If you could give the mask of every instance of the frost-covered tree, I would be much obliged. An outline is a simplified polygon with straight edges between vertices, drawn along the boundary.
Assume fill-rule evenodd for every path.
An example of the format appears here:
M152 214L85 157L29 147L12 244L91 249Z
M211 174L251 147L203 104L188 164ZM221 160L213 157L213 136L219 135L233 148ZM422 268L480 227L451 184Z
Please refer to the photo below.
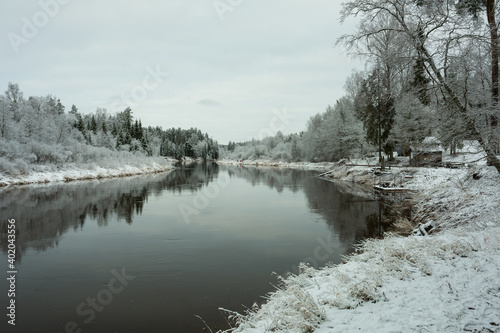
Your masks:
M491 93L492 101L494 105L498 104L499 94L499 55L498 26L496 20L496 0L458 0L456 4L459 13L466 13L472 15L475 20L478 20L480 13L484 11L486 15L490 40L491 70ZM498 119L494 119L495 122L498 122Z
M312 161L337 161L343 158L348 158L357 155L362 152L364 143L362 122L355 115L353 102L345 97L338 100L334 107L328 106L326 110L323 114L318 114L310 118L307 129L303 136L303 148L305 158Z
M331 156L328 156L331 149L327 146L328 140L328 135L324 131L323 122L326 115L316 114L309 119L307 123L307 128L305 132L303 137L304 147L304 154L306 159L310 161L327 161L331 159ZM328 107L326 112L332 111L332 107ZM334 144L333 138L330 138L330 142Z
M23 94L19 87L19 86L20 85L9 82L8 84L8 88L5 92L5 97L7 102L9 106L10 112L11 112L13 116L15 121L19 121L21 116L19 112L20 105L24 102Z
M495 154L495 141L491 139L492 132L485 126L489 123L484 122L485 117L477 112L478 108L470 107L466 98L452 84L446 72L447 68L446 64L450 57L457 58L466 55L461 48L465 40L473 40L479 42L486 36L484 30L489 35L496 29L478 29L472 19L458 14L455 0L429 1L401 0L351 0L343 2L342 19L352 16L361 17L361 25L387 17L391 18L390 22L385 26L367 30L360 29L355 33L341 38L348 47L352 47L362 41L369 39L373 40L390 31L400 36L400 40L405 41L408 48L412 50L414 55L421 56L432 81L440 95L441 100L447 104L447 108L453 110L456 116L461 118L472 138L477 140L486 153L488 162L500 172L500 160ZM498 107L489 110L489 118L498 117ZM493 78L491 85L496 86ZM493 44L497 43L496 39Z
M299 136L297 135L293 135L291 141L291 146L290 151L291 159L294 161L300 161L302 157L302 149L300 145Z
M387 73L382 72L380 68L375 68L363 83L356 99L356 111L362 120L366 135L366 140L378 147L379 157L379 162L382 162L382 151L392 152L393 147L388 141L394 121L395 110L394 109L394 100L388 79Z
M423 104L421 100L421 95L416 96L411 92L406 92L397 98L395 104L395 121L393 134L398 144L402 146L403 154L408 157L409 148L423 141L426 137L431 135L433 131L432 125L435 118L436 118L429 107Z
M171 132L163 130L159 127L149 130L142 127L141 119L133 119L132 110L128 108L113 115L108 115L105 109L99 108L93 113L83 114L73 105L68 113L64 112L65 108L60 99L52 95L23 97L23 93L17 84L9 83L8 88L0 98L0 173L17 174L37 169L42 165L51 169L73 163L110 166L125 162L143 159L148 155L160 155L180 158L184 157L184 140L194 133L197 140L192 144L203 143L200 155L207 158L218 158L218 146L217 142L197 129L182 130L177 128L173 133L173 137L168 138Z
M418 98L423 105L428 106L431 102L429 94L430 86L431 81L426 72L425 62L421 54L417 53L414 60L414 64L412 68L411 75L411 80L406 90L412 91ZM418 32L418 38L421 40L425 39L424 34L422 27L419 27Z
M76 115L78 113L78 109L73 103L70 110L68 113L74 115Z
M13 115L9 108L9 105L6 98L4 96L0 96L0 137L3 138L9 138L9 136L14 133L12 133L13 120Z

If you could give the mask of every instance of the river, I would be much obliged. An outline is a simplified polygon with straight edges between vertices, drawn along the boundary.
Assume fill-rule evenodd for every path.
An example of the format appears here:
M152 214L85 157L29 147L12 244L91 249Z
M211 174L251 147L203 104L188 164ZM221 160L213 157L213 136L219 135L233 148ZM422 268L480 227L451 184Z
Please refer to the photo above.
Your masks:
M337 184L316 178L318 172L288 169L222 166L214 163L181 166L169 173L117 179L7 188L0 191L0 212L2 227L0 266L8 278L8 244L5 232L8 219L15 219L16 239L15 328L7 323L9 281L4 278L0 281L2 332L202 332L206 324L214 331L228 327L225 317L218 309L223 308L243 313L255 303L262 303L264 295L274 289L272 285L277 283L276 274L298 273L299 262L305 262L316 267L339 263L344 255L352 253L354 244L367 237L377 236L381 230L378 217L380 204L362 189L350 184Z

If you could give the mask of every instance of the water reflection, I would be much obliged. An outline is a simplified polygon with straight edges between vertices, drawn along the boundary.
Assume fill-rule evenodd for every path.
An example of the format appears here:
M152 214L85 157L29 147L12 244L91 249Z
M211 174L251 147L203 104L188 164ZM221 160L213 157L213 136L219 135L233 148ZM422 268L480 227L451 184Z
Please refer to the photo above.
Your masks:
M0 214L5 218L16 218L17 237L20 292L18 300L23 307L19 314L32 320L23 320L18 327L21 331L60 331L60 322L74 321L91 332L119 331L124 332L200 332L204 325L192 315L201 315L212 327L221 325L226 321L216 310L220 307L242 311L272 289L270 282L272 272L285 273L294 270L301 260L320 266L330 261L337 264L359 239L376 234L379 206L368 193L348 184L333 184L317 178L315 172L289 169L219 166L215 164L195 164L182 166L170 173L129 178L4 189L0 191ZM98 317L97 322L87 327L75 313L76 306L88 297L94 296L110 278L110 271L125 266L128 273L138 277ZM182 205L189 206L222 179L229 179L228 185L209 198L207 206L194 215L189 224L184 221L178 208ZM6 237L0 237L3 259L7 251ZM0 281L0 289L5 290L5 281Z
M306 174L310 177L311 173L303 170L279 168L245 167L222 167L228 170L230 177L238 177L244 179L253 186L264 184L280 193L286 188L291 190L293 192L297 192L303 185L304 178Z
M213 163L188 166L174 172L128 178L124 178L79 182L62 183L53 185L13 187L0 190L0 216L16 219L18 261L22 261L22 256L28 247L38 251L42 251L57 246L61 236L70 230L82 229L88 216L96 221L99 226L107 226L111 219L132 224L135 215L141 214L149 196L160 196L165 190L180 194L184 192L192 193L198 191L211 182L218 176L218 165ZM7 248L6 237L0 237L1 251L6 252ZM6 231L7 220L3 220L0 229L1 233Z
M67 231L82 229L88 216L100 226L107 226L110 220L123 221L132 225L135 215L140 215L150 196L161 196L164 190L178 195L196 193L217 179L220 170L226 171L231 178L243 178L253 187L263 184L280 193L287 189L293 192L303 191L311 211L322 216L325 221L344 243L353 244L366 237L375 237L383 231L378 215L379 204L370 193L357 186L339 183L334 186L330 183L317 178L309 171L291 169L220 166L216 163L194 164L182 166L170 173L127 178L58 184L46 186L31 186L8 188L0 191L0 215L9 218L16 218L18 257L19 262L27 248L43 251L57 246L60 239ZM366 227L351 221L361 218L365 213ZM0 240L2 252L6 252L7 246L4 236ZM6 229L5 219L0 229ZM375 212L367 215L366 212Z
M229 172L231 176L243 178L253 186L264 184L280 193L285 189L295 192L302 190L306 197L310 210L322 216L334 233L338 235L342 242L348 244L355 244L365 238L381 236L388 227L384 222L385 211L383 203L376 197L370 189L351 182L335 182L334 185L326 180L317 178L311 171L296 169L256 167L229 167ZM366 223L362 225L352 222L363 218Z
M330 182L316 178L305 183L304 192L308 200L310 209L323 216L325 221L333 232L337 235L343 243L350 244L356 244L360 241L367 238L375 238L381 236L388 226L384 223L385 217L384 204L377 198L373 196L373 193L366 188L349 182L336 182L334 187ZM352 223L360 219L365 221L365 224Z

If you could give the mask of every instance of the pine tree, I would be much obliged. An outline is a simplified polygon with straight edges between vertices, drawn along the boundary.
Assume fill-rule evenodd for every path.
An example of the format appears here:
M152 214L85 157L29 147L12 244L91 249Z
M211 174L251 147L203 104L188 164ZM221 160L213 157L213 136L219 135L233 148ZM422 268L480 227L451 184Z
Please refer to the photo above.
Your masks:
M366 139L368 142L378 146L379 154L379 162L382 163L382 150L389 152L392 150L391 144L387 142L394 120L395 113L394 108L394 101L388 89L384 89L384 84L381 78L379 70L375 69L369 77L363 81L362 86L357 98L357 111L361 116L366 134Z
M428 106L430 103L430 98L428 94L428 90L431 80L427 77L426 73L425 64L424 60L420 54L419 54L415 61L412 71L413 77L410 83L410 89L415 91L418 98L423 105ZM420 28L419 30L419 35L423 34ZM423 39L423 35L421 38Z
M55 109L58 115L59 115L63 114L65 109L64 104L63 106L60 100L61 99L57 99L57 103L55 107Z
M301 154L301 152L298 144L298 140L296 136L297 135L294 135L291 140L291 157L293 161L297 161L300 160Z
M130 135L132 139L137 139L137 135L136 131L137 125L137 121L136 119L135 124L131 125L130 130Z
M90 130L95 134L97 134L97 123L94 115L92 115L91 118L89 130Z
M137 131L138 135L138 139L141 140L143 139L144 135L144 131L142 125L141 120L139 120L138 125Z
M133 117L132 115L132 111L130 107L127 107L123 112L124 122L124 126L125 130L129 135L131 134Z
M111 135L114 137L118 137L118 130L116 124L117 123L113 123L113 126L111 131Z
M82 134L86 134L85 127L82 116L78 113L76 115L77 118L76 127Z
M71 114L76 115L78 112L78 108L73 104L70 111L69 110L69 114Z

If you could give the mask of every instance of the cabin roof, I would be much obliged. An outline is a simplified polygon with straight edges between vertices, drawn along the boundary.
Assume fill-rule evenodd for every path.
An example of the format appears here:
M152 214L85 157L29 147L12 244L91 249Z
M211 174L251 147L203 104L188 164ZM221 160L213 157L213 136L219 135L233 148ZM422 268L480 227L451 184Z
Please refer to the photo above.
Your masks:
M421 143L411 145L411 149L415 152L420 152L418 153L427 152L442 152L443 150L441 141L435 137L431 136L430 136L424 139Z

